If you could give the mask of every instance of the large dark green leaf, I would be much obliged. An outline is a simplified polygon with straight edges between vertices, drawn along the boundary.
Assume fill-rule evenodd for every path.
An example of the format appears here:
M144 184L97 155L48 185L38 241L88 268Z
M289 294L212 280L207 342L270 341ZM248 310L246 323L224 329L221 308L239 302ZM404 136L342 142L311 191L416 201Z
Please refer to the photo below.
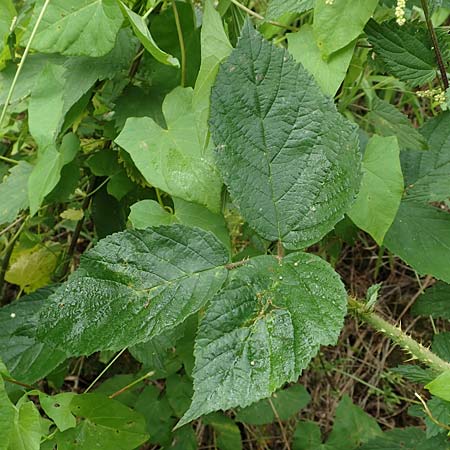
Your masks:
M0 356L14 378L26 383L32 383L43 378L68 357L66 353L60 350L55 349L53 343L45 344L38 341L35 334L38 323L39 313L47 298L55 290L50 288L44 288L22 298L22 299L0 309Z
M287 248L301 248L317 241L341 219L353 200L360 181L360 156L355 128L336 111L332 102L324 96L312 78L302 66L295 63L288 53L264 40L247 21L237 47L220 69L211 96L211 125L213 138L217 147L217 163L233 199L252 228L269 240L281 240Z
M232 272L230 281L213 300L200 325L195 344L194 394L191 406L180 422L179 426L209 412L240 406L245 407L256 401L267 397L286 382L295 381L316 353L321 345L334 344L342 327L347 302L345 290L338 276L326 262L315 255L303 253L292 253L281 262L271 256L255 257L246 265Z
M450 320L450 285L442 282L439 282L426 290L418 299L412 309L413 314L417 315L430 316L437 318L442 318Z
M83 255L79 270L51 297L48 305L42 312L38 334L44 339L77 354L88 354L101 349L118 349L145 341L182 322L206 303L220 288L226 276L225 264L228 260L228 252L212 233L179 225L150 228L142 231L126 231L109 236L98 243L94 248Z
M430 38L428 32L425 27L420 27L418 24L408 23L400 27L394 20L380 24L371 19L365 28L369 41L373 46L375 52L381 59L384 63L389 73L404 81L408 82L413 86L420 85L433 80L436 76L437 65Z

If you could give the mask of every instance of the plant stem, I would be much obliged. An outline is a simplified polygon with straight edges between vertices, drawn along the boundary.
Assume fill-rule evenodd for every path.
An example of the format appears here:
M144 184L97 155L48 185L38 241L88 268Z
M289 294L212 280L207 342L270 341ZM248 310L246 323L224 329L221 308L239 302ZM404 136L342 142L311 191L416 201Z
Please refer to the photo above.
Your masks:
M172 4L174 15L177 31L179 42L181 54L181 81L180 83L182 87L185 87L186 79L186 55L184 39L182 31L178 12L176 4L176 0L172 0Z
M32 42L36 34L38 28L41 22L50 0L46 0L41 10L36 22L35 26L34 26L27 44L16 72L12 83L7 96L0 118L0 128L6 115L6 112L10 102L19 76L21 72L26 59L28 54L31 47Z
M393 325L385 320L372 310L368 310L366 304L349 296L348 303L350 312L371 326L377 331L385 335L404 350L412 355L416 359L439 373L450 370L450 364L442 359L408 335L398 327Z
M434 48L434 50L441 77L445 90L449 87L449 83L442 55L436 33L434 28L432 22L429 11L428 4L428 0L421 0L422 9L423 9L426 22L427 26Z
M293 26L285 25L279 22L265 19L265 18L256 12L248 8L240 3L236 0L231 0L231 4L232 3L239 8L244 11L248 14L258 19L275 26L290 30L291 31L298 31L298 28Z
M149 377L153 376L155 372L154 371L150 371L144 375L127 385L110 395L109 398L112 399L116 397L137 384Z

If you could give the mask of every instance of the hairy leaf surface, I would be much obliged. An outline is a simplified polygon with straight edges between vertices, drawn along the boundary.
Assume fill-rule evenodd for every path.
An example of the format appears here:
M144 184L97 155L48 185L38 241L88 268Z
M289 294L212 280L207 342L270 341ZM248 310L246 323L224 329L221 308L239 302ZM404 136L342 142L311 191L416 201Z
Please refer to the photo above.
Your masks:
M338 276L326 262L315 255L303 253L292 253L280 263L276 258L269 256L256 257L244 266L232 272L230 281L214 298L200 325L195 344L194 394L191 406L182 419L178 427L208 412L240 406L245 407L256 401L267 397L286 382L295 381L317 351L321 345L334 344L341 329L346 310L346 292Z
M182 322L206 303L220 288L226 277L225 265L228 260L228 252L212 233L179 225L150 228L142 231L128 231L114 234L100 241L94 248L83 255L79 269L50 299L48 306L42 311L38 333L45 341L64 348L75 354L90 354L97 350L118 349L145 341Z
M287 248L301 248L317 241L339 221L352 202L360 181L360 157L355 129L336 110L332 102L323 95L312 78L285 50L277 48L262 38L247 21L237 47L220 69L211 97L211 126L213 139L217 147L216 160L233 199L252 228L268 240L281 240Z

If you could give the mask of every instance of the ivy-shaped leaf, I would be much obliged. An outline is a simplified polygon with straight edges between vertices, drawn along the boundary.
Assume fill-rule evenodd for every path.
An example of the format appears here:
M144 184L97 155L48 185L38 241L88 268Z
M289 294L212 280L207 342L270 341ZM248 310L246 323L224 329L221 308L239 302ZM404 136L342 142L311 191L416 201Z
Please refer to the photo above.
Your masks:
M41 338L75 354L90 354L98 350L118 349L145 341L179 324L209 301L220 288L225 280L227 271L224 266L228 261L228 253L221 243L209 232L178 225L151 228L141 231L126 231L109 236L98 243L94 248L83 255L79 269L72 276L49 300L46 307L42 312L38 332Z
M280 240L289 249L301 248L318 241L341 219L353 200L360 183L360 155L355 128L338 113L330 99L324 96L312 78L302 66L295 63L287 52L270 44L246 22L237 47L220 69L211 97L211 128L214 141L217 147L216 160L232 198L251 227L268 240Z
M281 261L271 256L256 257L244 266L233 271L227 284L214 298L200 325L195 344L194 394L191 406L177 426L182 425L204 414L221 409L227 409L239 406L245 407L258 400L268 397L284 383L297 380L302 370L306 367L321 345L335 344L340 331L346 311L347 297L344 287L338 276L326 262L315 255L303 253L292 253Z
M122 14L116 0L52 0L48 6L33 41L33 48L44 53L61 53L65 55L80 55L97 57L107 54L114 46L117 34L123 22ZM38 0L35 4L33 15L22 40L26 42L35 24L44 4L45 0Z

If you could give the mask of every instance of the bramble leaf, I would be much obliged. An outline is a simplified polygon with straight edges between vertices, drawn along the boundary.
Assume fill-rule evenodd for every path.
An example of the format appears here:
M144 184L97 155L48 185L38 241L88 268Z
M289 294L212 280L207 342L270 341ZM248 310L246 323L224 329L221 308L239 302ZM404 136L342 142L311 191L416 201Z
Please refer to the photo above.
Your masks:
M383 241L384 237L394 220L399 207L403 192L404 186L399 156L399 148L396 137L382 137L375 135L368 141L363 158L363 174L361 187L355 202L348 213L349 216L356 225L370 234L380 246Z
M245 407L258 400L268 397L286 382L296 381L302 370L306 367L321 345L334 344L342 327L347 301L345 290L338 276L326 262L315 255L303 253L292 253L280 262L272 256L264 256L253 258L245 265L231 272L229 282L213 299L200 325L195 344L194 394L191 406L179 423L178 427L204 414L221 409L227 409L239 406Z
M280 240L287 249L302 248L319 240L341 219L353 200L360 181L360 156L355 128L336 111L332 102L323 95L312 78L285 50L276 47L264 40L247 21L237 46L220 69L211 95L211 131L217 148L216 161L233 200L251 227L267 240Z
M210 233L176 224L146 229L142 231L129 231L117 233L102 240L91 250L83 255L79 269L71 277L49 300L41 315L38 334L46 342L50 342L75 354L90 354L97 350L120 349L149 339L179 324L209 301L222 285L226 277L225 265L228 261L228 253L221 243Z

